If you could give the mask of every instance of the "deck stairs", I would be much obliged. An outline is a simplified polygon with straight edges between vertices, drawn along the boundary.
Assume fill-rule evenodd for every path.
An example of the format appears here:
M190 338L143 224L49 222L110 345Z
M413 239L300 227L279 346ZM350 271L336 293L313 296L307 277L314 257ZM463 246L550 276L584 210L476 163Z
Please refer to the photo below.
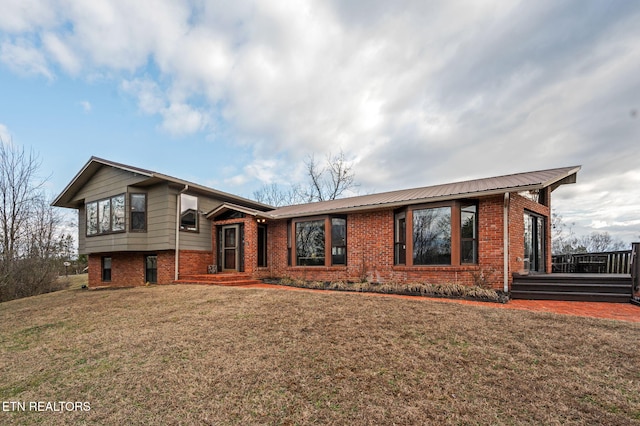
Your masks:
M516 299L545 300L580 301L626 303L632 302L632 281L630 275L622 274L562 274L524 275L514 274L511 292L511 298Z
M263 283L259 280L253 279L249 274L241 273L219 273L217 274L205 274L181 275L178 280L173 282L177 284L193 284L208 285L231 286L242 286Z

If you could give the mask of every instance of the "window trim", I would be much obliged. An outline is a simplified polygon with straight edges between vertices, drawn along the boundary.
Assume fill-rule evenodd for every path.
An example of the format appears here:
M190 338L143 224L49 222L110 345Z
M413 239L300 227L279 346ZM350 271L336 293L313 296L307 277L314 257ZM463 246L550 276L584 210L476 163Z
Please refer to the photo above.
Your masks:
M146 192L133 192L129 194L129 207L127 210L129 213L129 231L133 233L142 233L147 232L148 218L147 211L148 213L148 197ZM134 229L133 226L134 222L132 218L133 212L134 214L133 208L133 204L134 204L132 200L134 196L140 196L140 195L144 196L144 229Z
M417 266L448 266L454 264L454 243L455 239L454 234L455 212L454 214L455 207L452 205L437 205L439 206L434 206L418 208L412 208L411 211L411 238L410 238L412 246L411 256L410 256L412 265ZM438 209L448 209L449 227L449 250L447 254L449 258L449 263L415 263L416 257L415 248L415 224L416 212L419 212L431 210L435 210Z
M461 257L462 248L461 227L461 209L465 206L472 205L476 205L476 229L479 231L479 202L475 199L461 199L456 200L407 206L405 213L406 234L405 238L406 242L406 261L403 265L395 263L395 252L394 255L394 266L400 266L426 268L431 268L471 266L477 266L479 263L479 252L478 248L479 236L479 232L476 236L476 263L463 263ZM451 262L448 264L414 264L413 259L414 255L413 238L413 211L441 207L451 207ZM396 218L398 214L402 213L402 210L397 210L394 217L393 226L396 227Z
M292 264L297 267L323 267L327 266L327 259L330 254L330 247L328 253L327 244L327 229L330 229L330 224L326 223L330 220L328 216L323 216L319 217L309 217L292 220L292 249L293 255ZM324 243L323 252L323 263L319 265L299 265L297 241L298 239L297 226L300 223L306 223L308 222L322 222L323 224Z
M321 215L317 216L302 217L290 220L287 227L288 231L288 262L289 266L305 268L343 267L346 268L348 264L348 219L347 215ZM297 223L310 222L315 222L318 221L324 221L324 263L320 265L302 265L298 264L297 250L296 243L297 242L296 227ZM332 239L332 218L345 220L345 264L334 264L332 253L333 244Z
M101 259L101 281L104 282L111 282L112 280L113 258L110 256L103 256ZM106 269L105 265L107 258L109 263L109 267L107 268ZM108 275L107 273L108 270Z
M127 201L126 192L87 202L85 202L85 237L91 237L102 236L106 235L123 233L127 233L127 213L126 215L127 207ZM122 229L117 230L113 230L114 221L113 220L114 210L112 200L120 197L122 197L124 202L123 209L123 221L124 221ZM109 228L107 231L101 232L101 215L99 205L104 202L109 202ZM96 232L89 234L89 218L88 216L90 205L95 205L96 215Z
M459 202L460 216L460 265L477 265L479 260L478 244L479 238L479 223L478 219L479 215L479 203L470 201L468 202ZM474 237L463 237L462 232L462 217L463 209L467 208L472 206L475 207L474 214ZM462 255L463 245L464 241L471 241L473 245L474 261L472 262L465 262Z
M256 238L257 250L257 267L260 268L264 267L268 267L268 225L263 223L257 225L257 234Z
M184 193L180 193L180 209L179 228L180 232L198 233L200 232L199 221L199 212L198 208L199 204L199 197L195 195ZM196 201L196 205L194 210L195 222L195 229L188 229L188 227L184 226L182 222L183 210L183 202L182 197L188 197L193 197ZM188 210L184 210L185 213Z

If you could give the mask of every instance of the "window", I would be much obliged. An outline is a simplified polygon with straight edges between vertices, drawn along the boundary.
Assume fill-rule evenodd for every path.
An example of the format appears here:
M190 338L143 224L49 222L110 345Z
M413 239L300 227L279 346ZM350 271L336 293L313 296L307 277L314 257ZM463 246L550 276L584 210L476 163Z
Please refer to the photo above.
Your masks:
M413 211L413 265L440 265L451 264L451 207L438 207L423 209Z
M181 206L180 215L180 230L187 231L198 232L198 201L197 197L190 195L185 194L181 194L180 201Z
M295 222L296 266L320 266L325 265L325 220L313 220L315 221Z
M146 194L142 193L131 193L130 196L130 230L136 232L142 231L146 231Z
M148 283L157 283L157 255L146 255L145 258L145 281Z
M332 265L346 265L346 218L331 218L331 231L332 261Z
M261 224L258 227L257 243L258 247L258 251L257 256L258 254L257 265L259 267L267 267L267 225Z
M98 210L97 203L93 202L86 205L86 231L87 235L96 235L98 232Z
M92 202L86 204L86 234L89 236L117 232L125 232L125 198L124 193L113 197Z
M291 227L292 221L288 219L287 224L287 266L292 266L292 229L291 231L292 225Z
M402 265L406 264L406 212L401 212L395 214L394 237L394 264L398 265Z
M475 204L469 205L461 205L461 219L460 230L461 237L460 241L461 255L461 263L466 264L472 264L477 263L477 208Z
M324 217L324 218L302 221L293 221L293 227L295 250L295 266L320 266L343 265L347 265L347 219L344 217ZM290 232L288 231L287 237L288 249L291 250Z
M545 264L545 218L532 212L524 211L524 251L525 269L534 272L545 272L546 269Z
M111 257L103 257L102 260L102 281L105 282L109 282L111 281L111 277L112 259Z

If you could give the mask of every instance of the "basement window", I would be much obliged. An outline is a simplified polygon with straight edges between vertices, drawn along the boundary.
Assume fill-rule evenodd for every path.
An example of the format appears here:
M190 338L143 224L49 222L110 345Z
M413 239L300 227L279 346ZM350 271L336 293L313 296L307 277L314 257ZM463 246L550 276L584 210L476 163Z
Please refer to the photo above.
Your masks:
M112 258L110 257L103 257L102 260L102 267L101 265L102 274L101 272L103 282L110 282L111 280L112 262Z

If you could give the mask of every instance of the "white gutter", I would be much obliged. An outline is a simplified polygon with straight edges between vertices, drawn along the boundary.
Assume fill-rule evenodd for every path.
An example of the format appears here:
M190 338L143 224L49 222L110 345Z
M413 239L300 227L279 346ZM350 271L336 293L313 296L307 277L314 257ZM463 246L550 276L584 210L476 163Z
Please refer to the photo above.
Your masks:
M175 263L174 280L179 280L179 264L180 242L180 226L181 200L181 195L189 189L189 185L185 185L185 186L177 195L177 199L176 206L177 204L176 215L176 226L175 249Z
M504 194L503 227L503 260L504 264L503 277L503 289L506 294L509 290L509 224L509 213L508 215L510 200L510 195L507 191Z

